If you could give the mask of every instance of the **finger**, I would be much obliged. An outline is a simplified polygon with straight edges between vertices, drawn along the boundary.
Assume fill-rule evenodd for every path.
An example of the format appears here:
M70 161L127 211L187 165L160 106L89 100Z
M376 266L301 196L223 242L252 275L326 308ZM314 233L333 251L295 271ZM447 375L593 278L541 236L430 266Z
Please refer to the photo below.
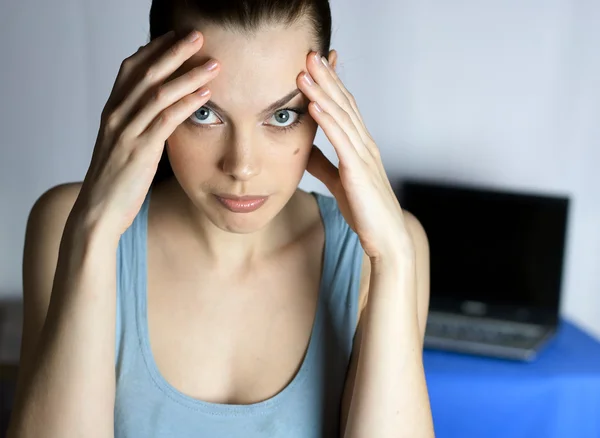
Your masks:
M143 143L147 143L162 148L166 140L180 124L184 122L191 114L208 101L210 94L210 89L203 87L195 93L188 95L160 113L147 129L140 137ZM151 151L148 153L156 153L157 151ZM207 94L202 95L203 91Z
M149 62L173 44L176 39L176 32L171 31L151 41L144 46L139 47L137 51L122 62L106 106L115 106L122 101L124 94L124 89L126 89L131 85L131 81L136 79L132 73L141 65Z
M138 110L142 102L143 97L148 94L151 89L162 82L176 70L189 58L201 48L203 41L203 36L197 31L198 38L194 41L189 41L187 37L179 40L171 44L159 55L158 60L142 66L142 78L138 79L132 89L127 95L122 102L113 112L115 120L125 120Z
M313 54L309 56L308 66L314 75L318 75L320 78L314 78L318 86L348 115L361 141L354 143L360 155L366 160L366 155L362 150L367 150L381 173L385 172L381 159L380 152L372 137L366 128L363 120L353 96L345 87L335 71L328 63L324 64L319 58Z
M174 30L172 30L152 40L147 44L139 48L134 61L134 65L143 65L155 58L162 53L169 47L173 45L179 38Z
M307 171L323 183L332 194L335 194L339 185L340 180L338 168L330 161L316 145L313 145L307 166Z
M340 163L340 167L345 166L351 167L364 165L365 164L356 150L346 132L337 122L332 116L322 109L319 111L319 105L313 101L308 105L309 112L313 118L320 126L334 148L338 156Z
M211 62L215 60L210 60L202 66L197 67L182 75L158 87L150 99L141 109L121 134L126 138L136 137L146 130L151 122L164 110L183 98L198 90L215 77L218 73L218 66Z
M348 91L335 71L330 65L322 62L320 53L315 52L310 55L307 64L309 72L316 81L332 98L336 103L348 113L356 127L362 140L363 144L367 144L372 139L367 130L353 95Z
M336 124L343 128L347 137L350 141L351 148L365 161L372 158L366 148L362 146L362 139L349 114L340 107L323 89L319 84L315 83L313 79L306 72L302 72L299 76L299 87L308 98L312 101L316 101L322 109L336 121ZM308 82L306 79L308 76Z

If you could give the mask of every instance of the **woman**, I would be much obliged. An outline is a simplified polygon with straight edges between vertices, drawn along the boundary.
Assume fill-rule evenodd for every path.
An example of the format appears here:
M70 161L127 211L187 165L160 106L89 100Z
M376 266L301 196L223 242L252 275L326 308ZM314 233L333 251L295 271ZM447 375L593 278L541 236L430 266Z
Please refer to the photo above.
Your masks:
M417 219L400 208L381 164L377 147L364 125L353 98L336 75L337 53L329 49L331 22L329 6L326 0L202 2L153 1L150 17L151 42L123 62L105 109L90 166L83 182L49 189L34 205L28 221L24 259L25 324L17 399L8 437L272 437L430 437L433 431L421 355L428 300L428 250L426 237ZM340 157L339 172L312 143L320 125ZM305 169L325 183L334 198L297 189Z

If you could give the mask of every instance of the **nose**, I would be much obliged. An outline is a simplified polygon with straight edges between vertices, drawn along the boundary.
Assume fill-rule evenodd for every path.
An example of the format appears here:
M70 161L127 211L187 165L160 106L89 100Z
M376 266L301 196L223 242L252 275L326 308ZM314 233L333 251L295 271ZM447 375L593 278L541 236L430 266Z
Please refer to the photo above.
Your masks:
M258 148L252 145L248 142L237 142L233 141L229 146L222 160L222 166L223 172L237 180L244 181L248 180L260 174L261 170L261 166Z

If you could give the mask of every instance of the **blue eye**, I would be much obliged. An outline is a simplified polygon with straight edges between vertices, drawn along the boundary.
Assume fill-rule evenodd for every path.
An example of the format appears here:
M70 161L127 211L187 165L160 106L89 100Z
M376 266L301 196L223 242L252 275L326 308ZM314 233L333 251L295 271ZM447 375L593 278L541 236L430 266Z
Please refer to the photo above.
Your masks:
M292 122L284 126L270 125L277 129L283 131L287 131L295 128L301 123L303 118L307 111L305 109L298 107L294 108L284 108L279 110L274 113L273 118L278 119L284 123L288 122L290 120L289 113L295 114L295 117Z
M197 125L207 125L214 124L214 122L203 123L210 119L211 112L214 116L214 112L210 108L203 106L197 110L190 116L189 120L193 123ZM201 126L204 127L206 126Z
M284 123L284 124L292 120L292 122L282 126L278 126L276 125L274 126L284 128L291 125L292 125L299 116L298 114L290 110L286 109L281 109L283 110L278 110L272 117L272 119L274 119L279 123ZM291 115L292 114L296 117L292 117Z
M292 129L300 124L304 115L306 114L307 110L297 107L299 108L284 108L276 111L271 118L275 120L276 123L283 123L284 125L269 124L265 125L281 131L286 131ZM204 128L208 128L215 124L220 124L210 118L213 117L220 121L220 120L212 109L206 106L203 106L196 111L186 120L195 127ZM292 116L293 113L296 116Z

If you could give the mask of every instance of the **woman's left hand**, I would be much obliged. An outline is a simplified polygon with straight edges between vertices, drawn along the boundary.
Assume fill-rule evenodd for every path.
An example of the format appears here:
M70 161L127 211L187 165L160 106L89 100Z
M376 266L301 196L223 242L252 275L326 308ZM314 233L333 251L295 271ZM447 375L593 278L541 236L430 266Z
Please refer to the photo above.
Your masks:
M378 148L365 126L353 96L345 87L333 69L327 64L322 62L320 55L312 51L307 58L308 74L303 71L297 78L298 88L310 99L309 110L312 117L322 129L334 148L339 159L339 169L334 166L314 144L307 167L310 173L323 182L336 199L341 212L351 228L357 233L364 251L374 261L399 253L413 257L414 253L412 242L405 226L402 210L385 172Z

